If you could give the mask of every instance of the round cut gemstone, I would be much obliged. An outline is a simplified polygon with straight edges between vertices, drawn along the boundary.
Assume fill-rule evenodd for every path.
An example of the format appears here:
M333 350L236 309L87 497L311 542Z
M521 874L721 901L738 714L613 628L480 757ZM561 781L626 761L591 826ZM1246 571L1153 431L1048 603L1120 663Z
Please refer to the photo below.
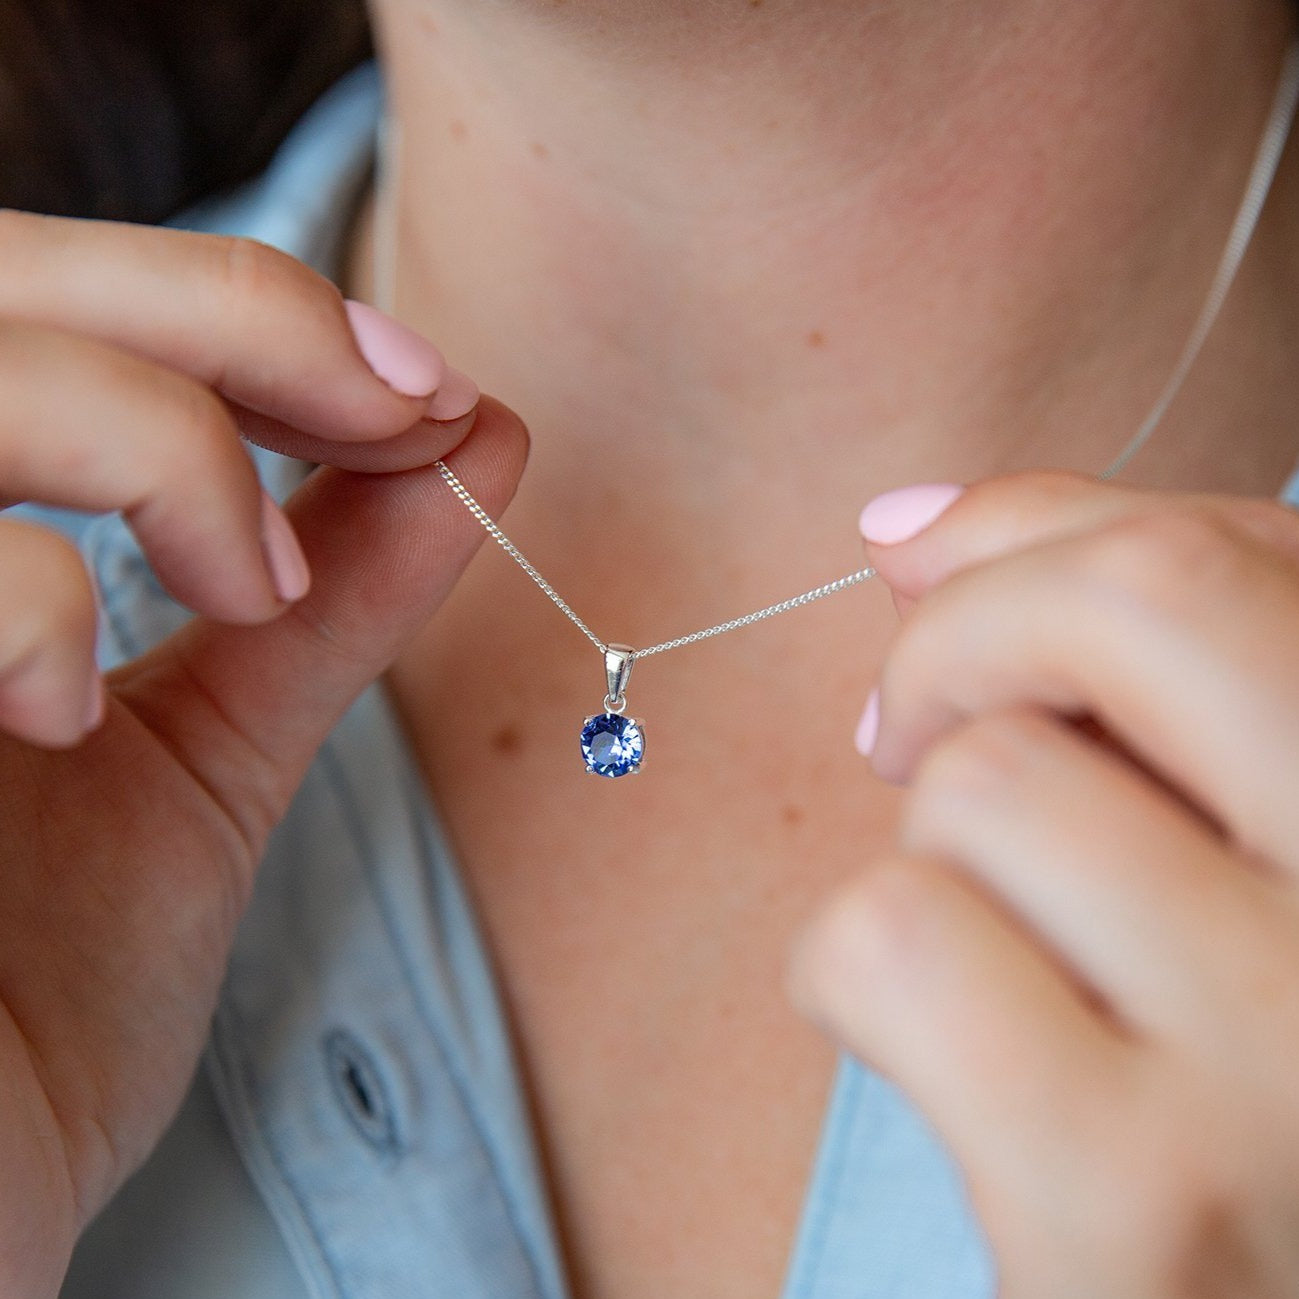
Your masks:
M607 712L587 718L581 734L581 747L587 770L606 777L618 777L638 770L644 753L644 738L640 723L635 719Z

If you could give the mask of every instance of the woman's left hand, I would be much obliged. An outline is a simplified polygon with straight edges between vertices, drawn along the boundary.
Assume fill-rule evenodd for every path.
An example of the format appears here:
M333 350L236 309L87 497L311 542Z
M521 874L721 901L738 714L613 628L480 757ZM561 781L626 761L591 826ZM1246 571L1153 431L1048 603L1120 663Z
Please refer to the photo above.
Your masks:
M1272 501L1143 492L1066 474L1018 474L969 488L914 538L868 550L906 615L882 670L875 771L909 787L895 851L871 864L810 926L795 958L792 982L798 1004L868 1063L896 1081L932 1121L959 1162L997 1259L1003 1299L1259 1299L1299 1295L1299 515Z

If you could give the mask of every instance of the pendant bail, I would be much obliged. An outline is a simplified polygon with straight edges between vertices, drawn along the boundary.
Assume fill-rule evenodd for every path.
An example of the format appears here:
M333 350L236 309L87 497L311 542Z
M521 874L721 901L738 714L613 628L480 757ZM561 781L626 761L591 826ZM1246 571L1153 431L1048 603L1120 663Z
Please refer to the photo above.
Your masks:
M608 690L604 703L606 710L615 713L620 713L626 706L625 693L635 659L635 651L632 647L622 644L610 643L605 648L605 662Z

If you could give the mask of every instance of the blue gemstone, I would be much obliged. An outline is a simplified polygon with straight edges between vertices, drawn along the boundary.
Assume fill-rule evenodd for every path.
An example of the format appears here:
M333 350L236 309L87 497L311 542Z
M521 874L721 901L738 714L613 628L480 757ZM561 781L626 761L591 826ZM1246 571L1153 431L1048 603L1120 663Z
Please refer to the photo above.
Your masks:
M614 778L636 771L639 767L644 754L644 736L639 722L635 719L606 712L587 719L581 735L581 747L587 770L603 776Z

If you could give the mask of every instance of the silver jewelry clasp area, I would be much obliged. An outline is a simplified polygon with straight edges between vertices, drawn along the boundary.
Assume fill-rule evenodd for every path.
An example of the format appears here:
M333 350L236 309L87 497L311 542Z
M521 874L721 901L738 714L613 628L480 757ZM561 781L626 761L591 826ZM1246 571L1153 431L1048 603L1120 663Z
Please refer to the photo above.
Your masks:
M626 706L626 690L635 660L635 651L631 646L609 643L605 650L605 664L608 687L608 691L604 701L605 710L610 713L621 714Z

